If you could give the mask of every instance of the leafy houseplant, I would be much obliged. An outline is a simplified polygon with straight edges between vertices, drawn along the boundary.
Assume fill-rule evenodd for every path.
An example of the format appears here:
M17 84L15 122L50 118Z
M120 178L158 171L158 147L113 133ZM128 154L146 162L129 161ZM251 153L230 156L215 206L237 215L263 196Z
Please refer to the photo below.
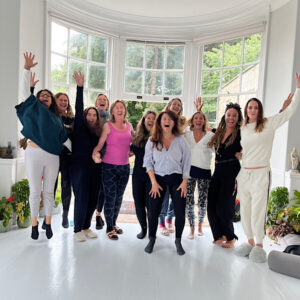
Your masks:
M7 227L9 223L10 219L12 215L13 210L13 206L11 202L13 201L13 197L9 197L7 200L6 197L2 197L0 200L0 221L3 221L3 227Z
M294 197L291 199L296 202L289 208L287 213L288 215L288 219L291 224L293 227L296 233L300 234L300 192L296 190L294 192Z
M13 203L14 210L18 217L18 226L22 228L27 227L30 225L30 215L29 194L29 187L28 180L26 179L22 179L14 184L11 189L12 195L14 199Z

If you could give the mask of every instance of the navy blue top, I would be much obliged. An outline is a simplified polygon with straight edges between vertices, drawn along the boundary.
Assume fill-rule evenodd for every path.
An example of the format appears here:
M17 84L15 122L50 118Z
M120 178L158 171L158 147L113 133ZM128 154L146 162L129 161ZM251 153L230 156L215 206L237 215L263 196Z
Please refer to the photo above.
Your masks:
M67 139L67 135L61 118L54 113L37 99L32 93L29 98L25 101L15 107L17 112L18 117L23 126L22 133L24 137L31 140L41 148L46 151L52 154L59 155L63 149L63 144Z

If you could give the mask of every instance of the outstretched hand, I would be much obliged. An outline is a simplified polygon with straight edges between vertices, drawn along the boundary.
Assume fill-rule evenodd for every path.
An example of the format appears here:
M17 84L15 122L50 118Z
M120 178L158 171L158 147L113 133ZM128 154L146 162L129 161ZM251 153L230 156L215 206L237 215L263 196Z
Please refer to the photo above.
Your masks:
M35 87L35 86L39 80L35 80L35 73L32 73L31 71L30 76L30 87Z
M202 102L201 97L198 97L194 102L195 108L196 106L196 111L199 112L203 111L202 110L202 108L204 104L204 102Z
M80 87L82 87L84 83L84 76L80 71L79 73L75 72L74 71L73 77L76 82L76 84Z
M300 76L296 71L296 76L297 88L300 88Z
M25 54L24 52L24 56L25 62L24 67L26 70L30 70L30 69L38 64L38 62L34 62L35 55L30 52L31 53L26 52Z
M291 102L294 95L293 93L290 93L287 98L284 102L282 107L281 110L282 111L283 111L288 107Z

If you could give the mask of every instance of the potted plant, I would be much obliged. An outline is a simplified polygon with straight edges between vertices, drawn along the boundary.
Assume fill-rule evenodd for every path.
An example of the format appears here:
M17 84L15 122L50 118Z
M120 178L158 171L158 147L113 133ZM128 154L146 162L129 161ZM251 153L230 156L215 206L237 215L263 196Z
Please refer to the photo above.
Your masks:
M295 232L295 233L300 234L300 192L296 190L294 192L294 196L292 199L294 202L294 204L290 207L287 209L288 219L291 224L292 225Z
M5 232L10 230L11 221L11 217L13 212L13 206L11 202L13 201L13 197L10 197L6 199L6 197L2 197L0 200L0 232Z
M14 184L11 189L12 195L14 199L12 203L14 208L14 210L17 215L17 223L19 228L25 228L30 226L31 222L30 212L29 197L29 187L28 180L26 179L22 179Z

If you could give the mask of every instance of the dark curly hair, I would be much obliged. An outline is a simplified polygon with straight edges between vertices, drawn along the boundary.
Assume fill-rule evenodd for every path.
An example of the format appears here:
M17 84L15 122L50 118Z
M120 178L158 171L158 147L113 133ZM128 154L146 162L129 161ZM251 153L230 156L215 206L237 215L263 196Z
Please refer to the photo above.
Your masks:
M49 109L51 111L57 115L58 116L60 116L59 110L56 103L55 98L53 94L50 90L47 89L43 89L41 90L36 94L36 98L40 101L40 97L41 93L45 91L49 93L51 97L51 103Z

